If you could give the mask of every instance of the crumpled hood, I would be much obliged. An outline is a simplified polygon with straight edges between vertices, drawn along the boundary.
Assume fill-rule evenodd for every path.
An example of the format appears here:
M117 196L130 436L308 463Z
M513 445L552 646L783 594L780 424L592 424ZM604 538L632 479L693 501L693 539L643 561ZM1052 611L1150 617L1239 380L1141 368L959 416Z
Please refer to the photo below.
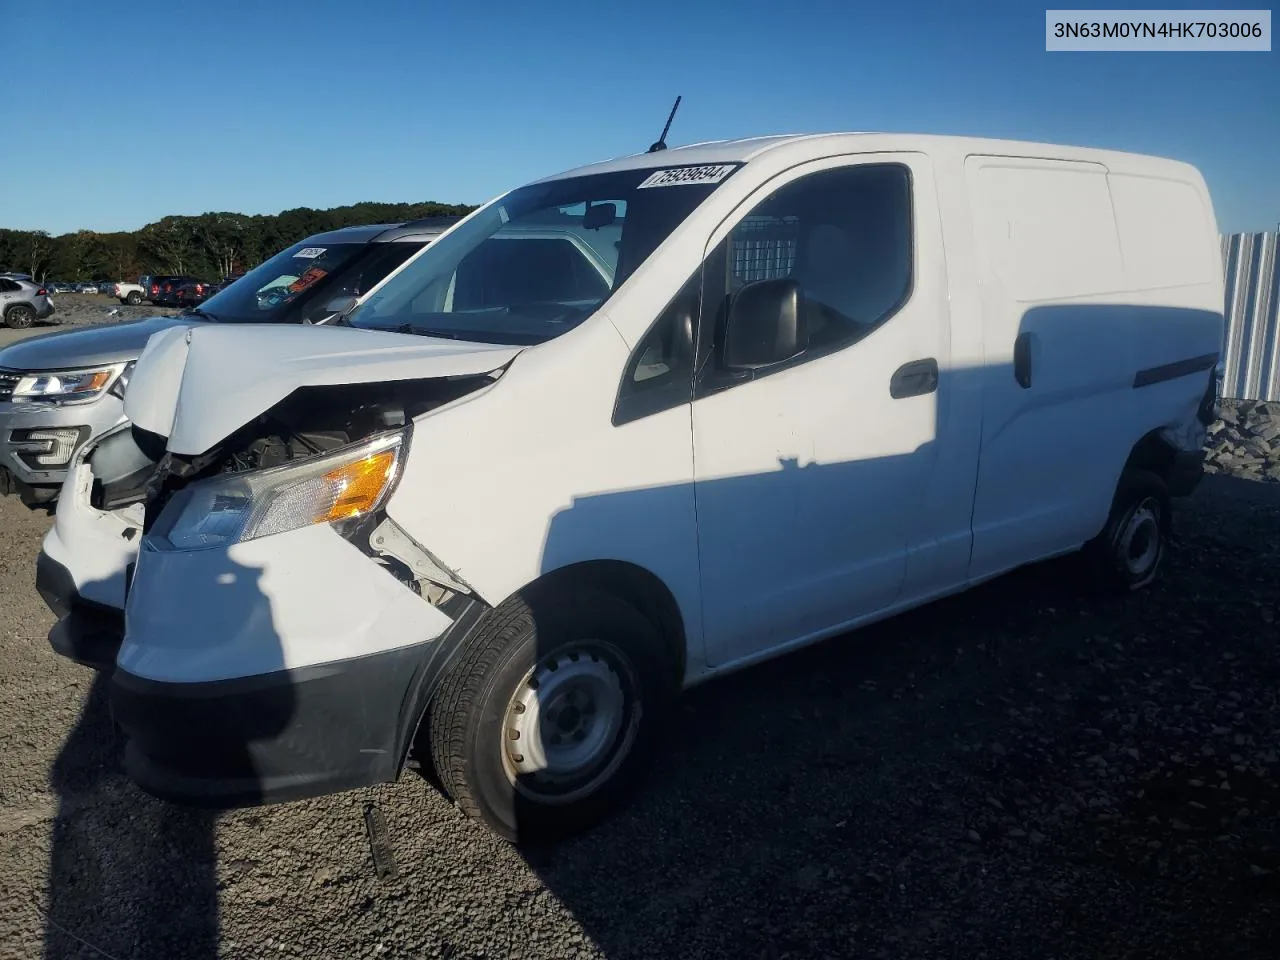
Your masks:
M476 375L500 368L522 351L523 347L482 344L336 326L268 325L257 327L204 324L184 329L165 330L151 338L138 361L125 396L125 414L141 428L168 438L167 449L176 454L200 455L300 387Z
M0 349L0 367L25 371L72 369L133 360L139 356L151 336L158 332L177 326L189 326L201 322L192 318L160 316L134 321L111 322L50 332L17 342Z

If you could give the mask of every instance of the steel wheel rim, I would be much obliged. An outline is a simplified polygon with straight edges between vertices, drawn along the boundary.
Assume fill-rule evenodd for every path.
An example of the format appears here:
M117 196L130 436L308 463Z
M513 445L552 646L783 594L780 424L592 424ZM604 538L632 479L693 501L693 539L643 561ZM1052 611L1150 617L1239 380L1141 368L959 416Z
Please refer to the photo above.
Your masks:
M1135 577L1145 576L1153 570L1159 558L1161 547L1160 507L1154 498L1147 498L1136 507L1130 515L1122 531L1119 543L1119 556L1126 570Z
M503 766L509 781L518 792L542 803L568 803L594 792L617 770L629 753L638 727L640 712L633 671L623 654L608 643L590 639L550 653L523 677L507 703L501 732Z

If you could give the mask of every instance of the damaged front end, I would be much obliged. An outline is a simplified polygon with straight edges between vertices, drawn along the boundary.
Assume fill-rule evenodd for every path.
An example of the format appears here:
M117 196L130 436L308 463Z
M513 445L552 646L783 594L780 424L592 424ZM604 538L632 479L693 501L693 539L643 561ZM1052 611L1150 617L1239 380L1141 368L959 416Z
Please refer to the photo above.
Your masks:
M128 458L113 450L104 456L118 468L94 479L92 497L104 509L142 508L143 537L127 602L127 628L112 683L113 712L129 739L125 769L142 788L172 802L222 808L288 800L396 779L437 683L486 608L464 581L386 516L384 506L400 479L415 419L494 384L502 370L480 375L300 388L204 453L189 456L161 448L162 438L138 428L121 434L133 448Z
M326 523L411 590L438 606L471 589L454 573L386 516L384 505L397 483L411 437L413 419L495 383L502 369L485 374L383 383L301 387L202 455L175 454L165 449L165 439L137 426L104 439L89 459L94 477L89 501L96 510L121 511L142 504L142 533L175 549L199 549L255 539L310 523Z

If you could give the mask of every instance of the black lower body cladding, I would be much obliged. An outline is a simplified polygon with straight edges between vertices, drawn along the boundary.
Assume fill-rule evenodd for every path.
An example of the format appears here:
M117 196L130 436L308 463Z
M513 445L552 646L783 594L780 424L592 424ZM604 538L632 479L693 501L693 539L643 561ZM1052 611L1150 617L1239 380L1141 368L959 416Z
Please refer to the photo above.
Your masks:
M485 608L481 603L468 601L450 628L437 638L368 656L233 679L189 683L148 679L117 668L111 680L111 712L127 737L125 772L145 791L173 803L211 809L226 809L302 799L397 779L424 708L441 674Z

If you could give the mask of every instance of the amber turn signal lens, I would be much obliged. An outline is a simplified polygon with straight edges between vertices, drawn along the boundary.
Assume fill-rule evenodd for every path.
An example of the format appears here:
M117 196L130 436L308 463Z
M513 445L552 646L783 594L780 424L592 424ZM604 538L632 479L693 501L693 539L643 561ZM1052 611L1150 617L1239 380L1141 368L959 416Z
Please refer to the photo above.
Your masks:
M365 514L374 508L390 480L395 461L395 450L384 450L324 474L322 480L334 492L334 499L327 512L317 518L317 522L331 522Z

